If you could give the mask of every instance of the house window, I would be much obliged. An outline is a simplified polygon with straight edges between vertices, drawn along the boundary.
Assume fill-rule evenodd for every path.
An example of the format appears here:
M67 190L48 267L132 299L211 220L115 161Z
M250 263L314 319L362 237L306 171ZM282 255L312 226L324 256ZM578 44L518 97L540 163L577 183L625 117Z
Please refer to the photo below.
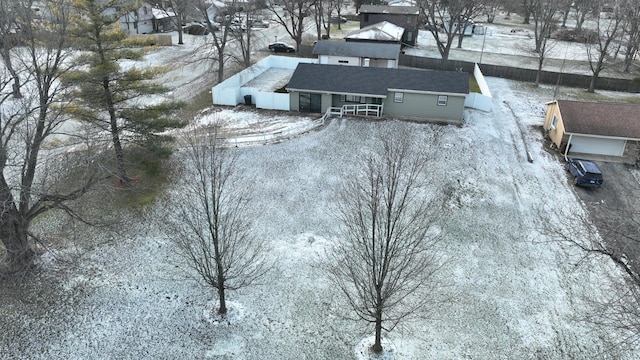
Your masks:
M438 97L438 101L437 105L440 106L446 106L447 104L448 96L445 96L441 95L439 96Z
M361 98L360 96L348 95L341 95L341 99L339 99L343 102L354 102L359 103L361 102Z
M406 34L406 41L410 42L413 41L413 32L409 31Z
M394 102L398 103L402 103L403 101L404 93L400 92L395 92L394 95Z
M550 129L552 130L556 129L557 124L558 120L557 116L555 115L553 115L553 116Z
M338 63L343 64L347 64L350 62L347 60L338 60Z
M382 98L372 98L371 100L371 104L375 104L380 105L382 104Z
M364 14L364 22L368 22L369 20L369 14Z

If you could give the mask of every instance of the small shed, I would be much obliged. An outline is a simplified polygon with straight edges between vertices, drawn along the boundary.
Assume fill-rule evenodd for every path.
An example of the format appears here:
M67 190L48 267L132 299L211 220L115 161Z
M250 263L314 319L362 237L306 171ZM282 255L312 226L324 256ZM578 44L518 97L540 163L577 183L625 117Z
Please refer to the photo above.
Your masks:
M544 125L545 134L565 156L578 154L614 157L626 162L635 162L638 157L640 134L640 105L624 103L604 102L593 102L562 100L556 100L546 104L547 108Z
M361 42L329 41L318 41L313 48L313 55L317 55L320 64L348 65L349 66L366 66L375 67L396 68L398 65L400 50L400 44L381 44Z

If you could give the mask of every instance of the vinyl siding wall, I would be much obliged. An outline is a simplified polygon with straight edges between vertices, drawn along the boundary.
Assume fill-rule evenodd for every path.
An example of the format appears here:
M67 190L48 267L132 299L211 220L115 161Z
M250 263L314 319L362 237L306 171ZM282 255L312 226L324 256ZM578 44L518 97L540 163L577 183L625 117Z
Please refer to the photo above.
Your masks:
M552 142L559 148L560 148L563 140L565 131L563 121L557 103L551 103L547 105L547 110L544 124L543 128L547 131L547 135ZM551 129L551 127L554 115L556 116L557 120L555 127L555 129Z
M384 102L384 111L385 115L391 115L425 119L436 120L440 120L463 121L463 116L465 96L447 95L447 104L443 106L437 104L439 95L435 94L427 94L396 91L390 91L387 96ZM396 93L403 93L402 102L396 102Z

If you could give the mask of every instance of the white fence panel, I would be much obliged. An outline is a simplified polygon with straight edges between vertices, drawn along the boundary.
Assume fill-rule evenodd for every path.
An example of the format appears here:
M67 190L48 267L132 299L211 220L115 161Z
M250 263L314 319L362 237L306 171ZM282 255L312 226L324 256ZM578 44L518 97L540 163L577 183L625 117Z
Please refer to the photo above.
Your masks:
M467 107L489 112L492 108L493 101L491 93L485 78L477 64L475 64L474 69L474 76L482 94L475 93L471 93L466 97L465 102L465 107Z
M493 100L492 98L481 94L475 93L470 93L465 100L465 107L476 109L489 112L492 108Z
M489 87L484 76L479 67L477 63L474 66L474 74L473 74L480 88L482 95L490 97L492 97Z
M212 88L212 100L214 105L223 105L234 106L238 104L244 103L244 95L252 95L252 101L258 108L282 110L290 110L288 94L279 94L273 93L273 100L269 99L260 99L260 91L256 88L247 88L242 86L252 80L271 68L278 68L294 70L299 63L315 63L318 59L292 57L271 55L259 61L252 66L232 76L226 80ZM273 107L267 107L271 102Z
M282 93L268 92L262 92L258 91L256 101L255 103L257 108L279 110L290 111L290 99L289 94Z

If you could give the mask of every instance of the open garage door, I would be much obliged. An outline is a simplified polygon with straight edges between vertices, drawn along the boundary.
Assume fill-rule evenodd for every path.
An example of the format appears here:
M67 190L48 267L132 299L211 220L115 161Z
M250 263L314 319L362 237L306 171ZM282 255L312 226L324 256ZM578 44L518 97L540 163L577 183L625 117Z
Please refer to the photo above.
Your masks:
M622 156L623 154L626 142L625 140L604 138L572 135L570 152L615 156Z

